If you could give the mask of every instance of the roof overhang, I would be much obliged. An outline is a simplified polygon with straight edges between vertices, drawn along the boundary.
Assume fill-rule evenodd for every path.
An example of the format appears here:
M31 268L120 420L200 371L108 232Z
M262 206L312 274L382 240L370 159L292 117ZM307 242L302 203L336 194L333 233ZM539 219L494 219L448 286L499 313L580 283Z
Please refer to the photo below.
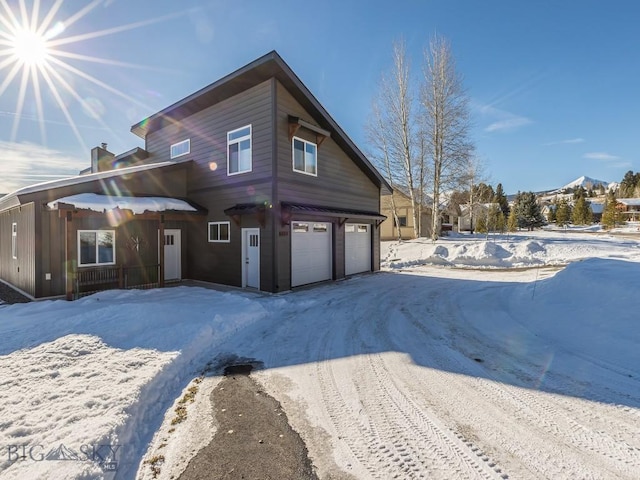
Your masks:
M225 215L230 216L236 225L240 225L241 216L246 215L255 215L260 225L264 228L265 224L266 210L266 203L245 203L243 204L237 204L229 208L224 210Z
M292 217L300 215L305 216L320 216L340 219L338 223L343 224L351 220L366 220L375 222L377 226L388 217L377 212L323 206L283 202L281 202L283 224L289 224Z

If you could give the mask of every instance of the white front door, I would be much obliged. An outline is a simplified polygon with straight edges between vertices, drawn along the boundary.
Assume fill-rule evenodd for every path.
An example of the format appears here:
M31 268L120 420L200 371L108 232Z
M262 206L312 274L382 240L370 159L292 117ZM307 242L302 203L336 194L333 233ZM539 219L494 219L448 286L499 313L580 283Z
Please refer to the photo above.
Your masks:
M242 268L243 276L242 281L243 287L250 287L260 289L260 230L257 228L242 228Z
M166 229L164 232L164 277L165 281L170 280L181 280L181 230L177 229Z

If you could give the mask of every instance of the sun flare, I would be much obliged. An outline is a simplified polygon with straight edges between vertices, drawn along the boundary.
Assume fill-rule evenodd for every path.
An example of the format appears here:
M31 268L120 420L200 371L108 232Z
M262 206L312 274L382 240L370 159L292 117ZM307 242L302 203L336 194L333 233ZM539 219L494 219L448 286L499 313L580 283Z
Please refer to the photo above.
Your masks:
M12 53L18 61L28 66L43 67L46 63L49 56L49 48L46 36L29 29L20 29L15 32L14 38L10 40Z
M95 39L134 29L175 18L179 13L144 20L100 30L90 30L80 34L81 20L98 7L107 5L107 0L85 0L79 10L65 14L62 7L66 0L47 1L37 0L0 0L0 99L15 101L15 109L9 112L14 118L10 136L12 142L17 139L22 119L37 118L42 142L47 143L45 125L45 108L57 110L65 119L55 120L69 126L83 149L87 149L78 125L72 116L73 106L78 106L103 128L109 130L101 114L104 109L96 98L86 91L94 91L97 86L102 91L120 98L130 105L136 105L148 110L147 106L137 98L111 86L98 76L88 73L91 69L79 64L100 64L114 67L143 68L139 65L94 56L81 53L77 47ZM41 3L46 3L49 9L43 9ZM35 109L35 115L26 112Z

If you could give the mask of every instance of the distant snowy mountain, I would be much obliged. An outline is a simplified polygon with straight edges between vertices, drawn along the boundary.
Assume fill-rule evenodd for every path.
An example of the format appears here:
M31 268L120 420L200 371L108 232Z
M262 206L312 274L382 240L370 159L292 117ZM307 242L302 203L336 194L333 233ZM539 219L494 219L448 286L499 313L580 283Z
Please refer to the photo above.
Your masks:
M574 189L580 186L587 188L591 187L592 188L602 185L607 189L610 184L610 182L595 179L585 176L581 176L575 180L565 185L556 191L562 191L570 189Z

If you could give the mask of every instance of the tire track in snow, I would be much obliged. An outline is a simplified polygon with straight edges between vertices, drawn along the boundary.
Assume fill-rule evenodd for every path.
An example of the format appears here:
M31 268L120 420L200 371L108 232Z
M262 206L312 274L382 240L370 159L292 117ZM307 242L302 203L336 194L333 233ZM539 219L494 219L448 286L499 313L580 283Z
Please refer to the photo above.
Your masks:
M557 478L572 478L572 474L567 471L567 465L574 465L574 472L579 475L586 465L590 465L593 472L608 471L607 476L613 478L635 478L640 462L628 463L629 451L635 448L626 442L620 442L606 432L590 427L597 415L590 409L577 409L578 403L564 401L571 406L569 411L556 400L564 398L536 392L528 389L501 384L486 370L470 361L461 362L455 355L448 354L436 346L430 353L429 358L436 368L435 375L442 377L442 372L448 370L461 373L454 381L460 391L468 390L488 403L498 405L504 412L515 412L517 422L526 425L530 435L535 431L541 439L533 456L510 450L526 462L529 470L536 471L541 475ZM431 304L440 306L438 312L433 308L428 309L429 317L448 319L452 322L461 317L453 314L455 307L434 292ZM410 317L412 324L428 338L428 333L423 324L407 310L403 313ZM406 375L413 379L419 379L426 389L434 383L431 378L429 384L413 370ZM475 415L473 424L482 425L482 416ZM554 462L540 462L540 458L552 458ZM528 442L529 449L536 446ZM464 410L464 405L457 405Z
M376 319L356 312L366 312L365 306L356 304L351 308L354 314L346 325L326 330L321 340L323 354L316 364L321 393L328 413L342 441L346 442L356 458L373 478L457 478L480 479L507 478L489 467L489 458L471 448L428 414L394 384L382 359L383 353L361 354L376 347L366 341L379 341L379 331L371 337L364 327L370 327ZM355 356L350 362L355 364L355 371L345 372L346 364L342 361L329 361L336 355L337 343L342 339L350 339L351 344L343 348ZM355 395L343 396L342 392L355 392Z

